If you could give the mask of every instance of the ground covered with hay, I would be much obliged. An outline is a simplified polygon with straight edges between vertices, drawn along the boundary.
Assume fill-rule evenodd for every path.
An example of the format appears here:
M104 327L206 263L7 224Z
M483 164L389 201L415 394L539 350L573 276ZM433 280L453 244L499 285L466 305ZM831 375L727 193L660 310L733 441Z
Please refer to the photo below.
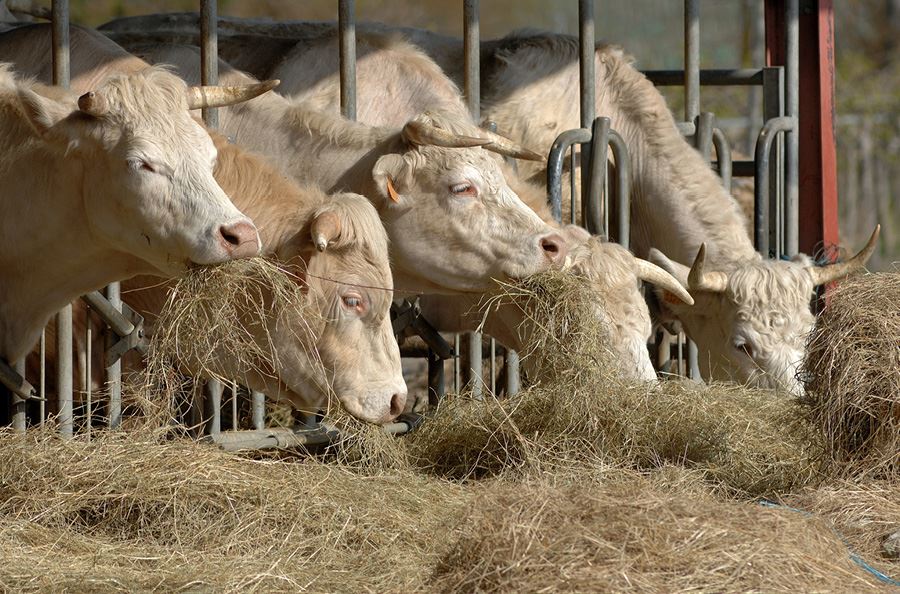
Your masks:
M293 591L336 592L383 591L715 591L720 592L893 591L888 580L900 578L900 559L891 558L883 539L900 530L900 474L880 436L875 453L847 461L834 455L838 428L822 431L820 395L801 402L770 392L666 381L656 389L612 381L599 356L590 367L582 364L591 353L549 349L539 382L512 399L451 397L417 431L400 439L338 416L347 439L321 454L309 455L287 452L232 454L178 436L154 420L117 433L101 432L64 442L45 429L21 436L0 432L0 589L19 591ZM556 309L547 329L565 345L566 332L581 332L576 314ZM878 409L882 437L898 430L894 418Z

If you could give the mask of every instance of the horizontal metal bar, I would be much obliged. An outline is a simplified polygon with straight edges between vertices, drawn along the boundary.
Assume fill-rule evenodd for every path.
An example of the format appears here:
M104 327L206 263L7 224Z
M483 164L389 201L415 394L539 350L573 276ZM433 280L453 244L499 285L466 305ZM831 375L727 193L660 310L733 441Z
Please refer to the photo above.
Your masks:
M707 69L700 71L700 85L705 86L761 86L763 82L762 69ZM684 70L647 70L642 72L655 86L682 86L684 82Z
M116 308L98 291L93 291L81 297L121 338L127 336L133 332L135 328L133 323L127 318Z
M0 358L0 382L13 393L24 399L33 399L37 397L37 393L34 387L15 369L4 360Z

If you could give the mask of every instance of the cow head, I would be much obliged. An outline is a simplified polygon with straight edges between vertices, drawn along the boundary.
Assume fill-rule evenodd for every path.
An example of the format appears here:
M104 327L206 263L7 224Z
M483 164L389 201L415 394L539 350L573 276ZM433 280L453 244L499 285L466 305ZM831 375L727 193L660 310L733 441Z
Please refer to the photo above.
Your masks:
M391 327L390 312L393 284L388 256L387 237L376 212L368 200L356 194L335 194L314 213L307 228L291 241L276 250L279 259L296 264L296 274L307 287L322 325L318 332L314 351L306 350L296 336L302 329L294 326L308 324L310 320L280 320L276 333L279 338L278 357L281 367L278 372L281 381L304 401L293 403L304 410L323 408L331 392L338 398L346 410L359 419L374 423L386 423L403 411L407 390L402 374L399 349Z
M403 150L380 157L373 170L373 176L382 199L380 211L393 245L393 264L399 290L429 291L434 293L483 291L493 287L492 279L508 280L527 276L564 262L567 247L563 238L531 211L509 187L497 161L488 151L534 159L542 158L501 137L479 129L470 123L456 120L449 116L426 113L407 123L401 134Z
M590 285L598 297L596 315L609 330L610 345L619 363L620 376L629 379L643 381L656 381L656 373L650 360L647 346L652 330L650 314L640 287L641 281L668 292L674 299L688 307L694 304L692 297L672 276L658 266L633 256L626 248L614 243L604 242L598 237L593 237L572 249L570 270L590 281Z
M788 261L757 260L732 262L721 270L707 270L705 245L701 246L692 268L673 262L656 250L651 250L651 259L674 276L689 289L696 302L694 306L673 302L665 291L656 291L664 314L681 320L687 334L696 342L701 353L699 363L704 377L735 380L760 387L785 389L796 394L801 393L801 384L797 376L805 354L807 339L815 321L809 307L815 287L837 280L863 267L874 250L880 227L876 227L866 247L847 262L818 267L806 256L801 254Z
M78 109L25 88L20 91L23 106L33 126L43 138L79 159L81 177L70 182L79 186L92 236L110 247L136 256L167 277L182 272L188 266L220 263L232 259L257 255L260 241L252 222L236 209L212 177L216 152L208 135L190 115L188 109L228 104L244 100L273 87L265 82L251 88L231 89L208 87L189 89L179 78L162 69L150 68L140 73L109 78L101 87L78 98Z

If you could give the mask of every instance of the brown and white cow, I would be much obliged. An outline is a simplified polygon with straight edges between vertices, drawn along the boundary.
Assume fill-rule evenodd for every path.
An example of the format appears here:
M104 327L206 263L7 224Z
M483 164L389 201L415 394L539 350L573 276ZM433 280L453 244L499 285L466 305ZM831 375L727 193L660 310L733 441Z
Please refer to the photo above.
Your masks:
M132 75L111 78L80 97L17 79L6 65L0 71L0 182L6 214L0 222L0 277L0 357L14 361L27 353L51 315L79 295L119 279L143 273L171 276L184 272L189 266L213 264L236 258L254 256L260 248L254 224L235 207L213 179L212 168L216 153L208 134L190 117L188 109L199 105L196 94L179 79L164 70L149 68Z
M215 352L202 366L224 377L231 378L274 399L287 402L295 409L308 412L326 408L332 394L354 416L369 423L387 423L403 410L407 391L401 372L399 350L391 328L389 312L392 295L392 276L389 266L387 237L376 211L366 199L356 194L327 195L314 187L300 187L256 155L225 142L221 136L213 135L219 153L214 177L236 204L259 224L263 255L275 259L304 286L313 315L295 310L271 311L264 325L269 334L254 336L266 353L272 343L278 366L269 373L260 373L271 364L263 361L252 362L248 368ZM170 286L150 277L140 276L122 283L123 299L146 318L148 335L153 335L155 321L164 307ZM92 367L97 373L90 380L99 388L103 348L94 347ZM83 303L74 303L76 326L83 328L86 322ZM259 320L242 320L244 328L260 328ZM196 362L182 362L187 371L197 373ZM76 386L84 383L82 364ZM48 355L53 358L52 339ZM32 368L38 363L35 352ZM130 359L132 367L141 363Z

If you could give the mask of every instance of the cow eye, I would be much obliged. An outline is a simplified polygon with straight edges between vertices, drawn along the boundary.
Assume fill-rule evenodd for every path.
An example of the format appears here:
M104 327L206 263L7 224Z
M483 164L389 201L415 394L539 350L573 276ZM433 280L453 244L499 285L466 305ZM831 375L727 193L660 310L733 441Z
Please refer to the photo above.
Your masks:
M129 165L132 169L152 173L159 173L158 169L151 163L145 160L141 159L133 159L128 161Z
M449 187L450 191L453 195L460 196L469 196L473 197L477 195L477 191L474 185L468 182L463 182L465 183L454 184Z
M752 359L754 356L754 351L752 347L749 343L745 342L736 342L734 346L736 349L741 351L745 354Z
M363 300L360 295L355 294L351 293L342 296L342 303L345 308L349 310L354 310L362 313L365 308Z

